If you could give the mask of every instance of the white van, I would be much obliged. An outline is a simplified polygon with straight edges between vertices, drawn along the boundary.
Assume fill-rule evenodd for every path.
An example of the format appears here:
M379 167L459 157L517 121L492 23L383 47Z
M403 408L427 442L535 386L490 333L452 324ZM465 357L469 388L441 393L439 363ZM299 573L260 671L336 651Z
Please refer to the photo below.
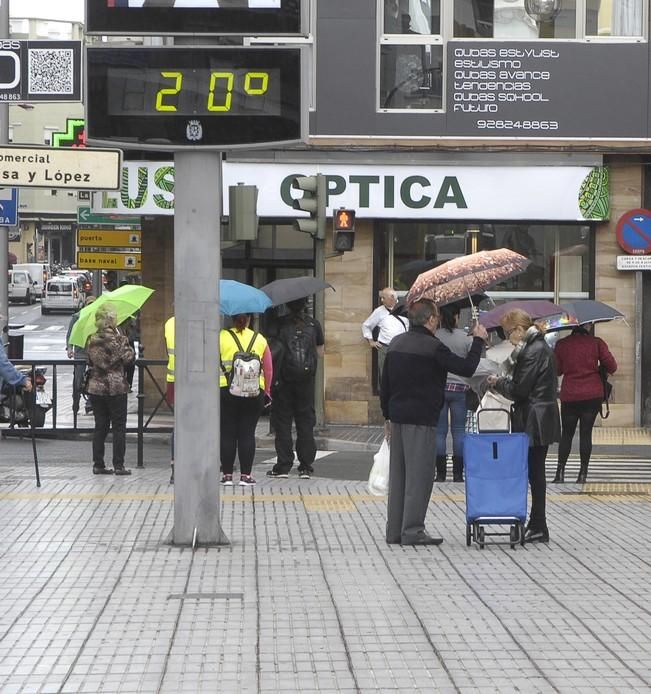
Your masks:
M79 286L79 281L74 277L58 276L47 281L44 293L41 299L41 313L44 315L54 310L68 311L73 313L79 310L83 306L84 298Z
M13 265L12 270L23 270L29 272L34 282L33 292L36 297L41 297L47 280L51 277L50 266L46 263L18 263Z
M23 302L28 305L34 303L35 299L35 282L28 270L13 269L8 272L8 298L9 302Z

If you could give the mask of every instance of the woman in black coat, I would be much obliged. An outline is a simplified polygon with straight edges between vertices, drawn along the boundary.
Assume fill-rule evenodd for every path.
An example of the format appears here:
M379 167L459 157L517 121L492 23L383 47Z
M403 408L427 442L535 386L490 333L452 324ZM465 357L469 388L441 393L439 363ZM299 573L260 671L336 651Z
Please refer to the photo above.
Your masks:
M546 521L546 495L545 462L549 444L559 441L561 432L560 419L557 402L558 381L554 353L545 341L543 335L527 313L519 309L515 309L502 316L501 326L515 348L509 359L510 373L505 377L489 376L488 383L499 393L513 401L512 414L512 431L528 433L529 439L528 472L532 499L530 517L525 536L526 542L549 542L549 534Z

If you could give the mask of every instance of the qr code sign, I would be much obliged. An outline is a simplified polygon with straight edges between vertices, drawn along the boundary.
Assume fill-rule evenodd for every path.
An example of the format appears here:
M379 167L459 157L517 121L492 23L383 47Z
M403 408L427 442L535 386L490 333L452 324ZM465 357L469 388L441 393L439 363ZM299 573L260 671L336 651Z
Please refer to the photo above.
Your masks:
M74 77L73 49L49 49L28 49L28 94L56 94L67 95L73 93Z

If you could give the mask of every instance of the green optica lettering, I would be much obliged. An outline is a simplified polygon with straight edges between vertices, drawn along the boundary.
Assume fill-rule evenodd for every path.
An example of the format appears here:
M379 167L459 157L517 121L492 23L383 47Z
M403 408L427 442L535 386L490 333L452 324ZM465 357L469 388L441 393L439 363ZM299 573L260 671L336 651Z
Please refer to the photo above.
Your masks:
M403 203L407 208L418 209L427 207L431 201L430 197L426 195L422 195L417 201L412 196L412 186L417 185L424 187L430 186L430 183L428 179L422 176L415 175L413 176L409 176L404 179L400 187L400 196Z
M394 176L385 176L384 181L384 202L385 208L394 208L395 203L394 200Z
M293 198L290 193L292 181L297 177L306 175L301 173L295 173L287 176L282 180L280 187L280 195L283 202L291 208L293 207Z
M436 208L442 208L447 204L454 204L458 208L467 208L467 205L457 178L454 176L445 176L438 193L434 206Z
M154 184L161 190L172 194L174 190L174 178L175 170L173 166L167 166L156 169L154 176ZM174 209L174 197L168 199L159 193L153 194L153 200L157 207L164 209Z
M325 175L326 183L326 205L328 205L330 201L330 197L333 196L342 194L346 189L346 182L343 176L336 175Z
M370 207L369 190L371 184L378 184L380 180L379 176L373 176L351 175L349 179L351 184L358 184L359 188L359 207L366 208Z

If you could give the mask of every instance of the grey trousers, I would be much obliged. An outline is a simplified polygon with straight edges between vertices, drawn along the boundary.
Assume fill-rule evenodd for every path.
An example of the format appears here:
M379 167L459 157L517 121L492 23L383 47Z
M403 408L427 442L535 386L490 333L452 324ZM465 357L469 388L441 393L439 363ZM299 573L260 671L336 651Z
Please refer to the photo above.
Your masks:
M390 470L386 540L391 543L410 543L425 533L425 518L434 483L436 451L436 427L417 425L392 423L390 446Z

